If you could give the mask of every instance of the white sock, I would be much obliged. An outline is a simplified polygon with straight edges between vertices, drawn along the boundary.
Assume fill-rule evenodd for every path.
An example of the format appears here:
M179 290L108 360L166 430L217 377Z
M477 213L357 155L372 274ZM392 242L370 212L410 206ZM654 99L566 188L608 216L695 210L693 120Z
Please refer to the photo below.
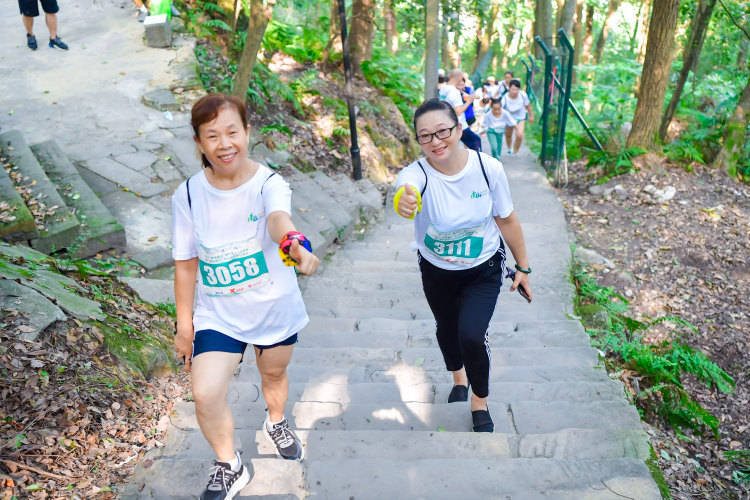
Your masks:
M282 415L281 419L277 422L271 422L269 417L266 418L266 424L269 431L272 430L274 425L279 424L284 421L284 416Z
M140 12L143 12L148 14L148 10L145 6L141 6L139 9Z
M238 472L241 467L241 461L238 453L236 451L234 457L234 458L228 462L232 470L233 471Z

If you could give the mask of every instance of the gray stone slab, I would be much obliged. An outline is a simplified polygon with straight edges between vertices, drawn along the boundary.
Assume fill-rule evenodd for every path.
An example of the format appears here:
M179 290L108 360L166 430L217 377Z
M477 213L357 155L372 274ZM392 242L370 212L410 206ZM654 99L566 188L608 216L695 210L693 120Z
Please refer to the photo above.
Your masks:
M134 153L130 153L114 156L114 160L124 165L133 170L140 172L149 177L153 176L153 171L150 167L157 161L158 157L152 153L145 151L139 151Z
M202 165L195 142L190 138L180 138L176 137L165 143L166 148L171 152L172 161L181 173L183 177L187 178L202 170Z
M37 291L55 302L62 310L79 319L85 319L94 318L102 321L105 317L98 304L76 293L81 290L80 286L73 280L61 274L45 269L38 269L31 271L23 267L6 262L0 269L0 277L10 280L16 280L21 284Z
M10 241L25 241L37 237L38 233L34 219L4 168L0 167L0 213L4 214L0 221L0 238Z
M76 243L75 257L87 257L110 248L126 248L125 233L123 228L88 185L77 170L67 158L55 141L47 141L32 146L32 150L47 174L68 206L73 208L81 224L80 238Z
M26 331L20 335L23 339L34 340L48 326L58 320L62 321L68 318L63 311L41 294L28 287L7 279L0 279L0 307L3 311L16 310L24 314L29 327L33 328L33 331Z
M143 24L145 31L146 44L150 47L155 48L166 48L171 47L172 40L171 25L166 14L162 14L158 15L147 16Z
M24 245L18 244L11 244L0 241L0 254L14 260L19 258L25 261L37 264L41 263L50 259L48 255L39 251Z
M178 111L181 109L181 105L176 99L172 92L168 89L156 89L146 93L142 97L142 103L159 111ZM147 27L147 36L149 31Z
M414 461L386 459L353 459L341 458L328 461L313 461L307 466L306 479L310 495L323 498L348 497L362 500L390 498L397 499L415 498L454 499L459 495L466 498L579 499L615 499L624 497L642 500L659 500L661 496L644 463L636 459L584 460L528 459L462 459L458 460L440 459ZM457 486L456 477L472 478Z
M125 228L127 239L127 251L132 259L150 270L155 268L172 264L170 244L171 240L171 212L165 212L156 208L144 200L131 193L120 191L116 191L104 197L103 201L110 209Z
M162 184L152 182L151 177L137 171L129 168L107 157L100 157L88 160L82 163L84 167L112 182L136 194L146 197L150 197L165 191L169 188Z
M170 163L164 160L157 160L152 166L154 172L162 181L166 183L183 180L183 177L179 169L174 166Z
M126 284L136 291L140 298L145 301L153 304L164 303L174 303L174 282L171 280L163 280L146 278L124 277L117 278Z
M137 150L134 145L123 142L110 142L95 139L78 143L73 143L65 146L65 152L71 159L77 162L84 162L92 159L108 157L111 155L119 155L137 152Z
M76 167L83 179L97 196L101 197L120 189L117 184L86 168L82 167Z
M37 209L37 215L42 214L37 220L42 226L39 230L39 235L31 240L31 246L45 253L62 250L74 244L79 234L79 221L63 200L33 154L22 134L18 131L10 131L0 134L0 148L13 165L12 170L17 172L23 177L17 184L24 187L43 209Z

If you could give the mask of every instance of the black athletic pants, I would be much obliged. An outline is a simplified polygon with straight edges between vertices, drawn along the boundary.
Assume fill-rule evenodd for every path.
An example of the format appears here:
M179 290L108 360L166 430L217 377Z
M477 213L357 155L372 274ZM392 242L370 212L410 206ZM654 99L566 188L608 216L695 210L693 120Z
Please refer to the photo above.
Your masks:
M464 270L445 270L435 266L419 255L419 263L425 295L436 321L436 336L448 371L456 371L465 366L468 379L474 394L482 398L488 396L488 385L490 366L490 349L487 333L489 323L493 314L502 283L505 260L504 248L501 243L500 249L489 259L476 267Z

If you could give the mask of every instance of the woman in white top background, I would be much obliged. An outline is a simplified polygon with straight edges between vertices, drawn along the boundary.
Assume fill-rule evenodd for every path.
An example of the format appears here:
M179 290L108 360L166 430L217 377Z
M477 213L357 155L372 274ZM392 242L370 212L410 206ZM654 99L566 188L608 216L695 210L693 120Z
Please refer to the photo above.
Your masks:
M525 91L521 90L521 82L517 79L511 79L508 92L502 98L502 105L504 112L507 112L517 123L513 126L506 126L505 133L506 143L509 154L518 152L523 141L525 128L525 121L533 122L533 110L530 104L529 98ZM515 141L512 140L515 131Z

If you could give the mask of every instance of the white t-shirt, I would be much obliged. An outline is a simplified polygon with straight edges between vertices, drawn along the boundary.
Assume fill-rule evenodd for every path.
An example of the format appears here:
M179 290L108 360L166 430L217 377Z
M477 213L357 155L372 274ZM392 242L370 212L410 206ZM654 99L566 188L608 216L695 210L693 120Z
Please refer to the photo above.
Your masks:
M507 217L514 211L509 186L502 164L490 156L480 153L487 177L485 181L477 153L471 150L466 166L457 174L448 176L436 170L423 158L409 165L400 172L397 179L397 188L407 183L424 192L422 199L422 210L415 216L415 241L421 255L435 266L448 270L466 269L480 265L496 253L500 245L501 235L493 216Z
M509 113L504 111L500 117L495 116L490 109L484 115L483 126L489 129L503 129L506 127L513 127L518 123Z
M182 183L173 195L172 239L174 260L186 260L199 257L198 282L196 288L196 302L193 319L195 331L213 329L241 341L259 345L271 345L284 340L301 330L309 321L297 282L294 269L283 264L278 252L278 245L271 238L267 229L267 215L276 211L291 213L291 190L281 176L261 164L252 179L232 190L220 190L210 185L203 171L191 176L189 186L192 209L188 205L186 182Z
M499 85L495 84L497 85L488 85L487 88L487 96L485 97L492 98L496 98L500 97L499 90Z
M499 97L501 97L506 93L509 91L509 86L506 85L505 80L504 80L499 83L498 88Z
M526 108L531 103L525 91L520 90L518 95L515 99L511 98L509 94L504 95L501 101L503 109L507 111L517 120L525 120L527 113Z
M454 85L446 84L440 89L439 98L447 102L455 109L457 107L463 106L465 103L459 90ZM464 130L469 127L465 117L464 112L458 115L459 122Z

